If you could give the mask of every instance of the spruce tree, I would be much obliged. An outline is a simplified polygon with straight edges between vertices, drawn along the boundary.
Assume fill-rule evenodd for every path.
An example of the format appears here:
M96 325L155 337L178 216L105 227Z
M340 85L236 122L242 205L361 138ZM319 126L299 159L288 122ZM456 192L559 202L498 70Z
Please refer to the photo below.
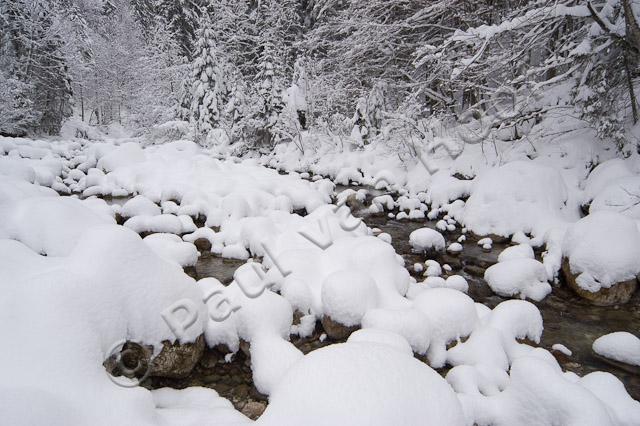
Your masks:
M191 105L190 109L191 119L195 125L199 139L204 139L214 128L223 127L224 111L229 95L229 90L226 80L224 62L216 45L214 34L208 14L204 14L196 41L195 54L191 71Z

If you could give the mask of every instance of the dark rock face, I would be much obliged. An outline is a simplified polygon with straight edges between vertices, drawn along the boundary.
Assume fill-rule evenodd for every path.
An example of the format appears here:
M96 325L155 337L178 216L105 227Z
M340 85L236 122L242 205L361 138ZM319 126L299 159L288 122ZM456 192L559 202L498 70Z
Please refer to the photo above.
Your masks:
M322 327L327 335L331 338L335 340L342 340L347 338L352 332L356 331L360 327L356 326L346 326L334 320L327 316L323 316L321 320Z
M178 378L182 378L188 376L203 355L205 345L204 336L201 335L192 343L181 344L177 342L173 343L166 341L163 342L163 347L161 351L152 361L150 375L155 377Z
M564 258L562 265L562 273L566 283L577 295L593 304L597 306L609 306L627 303L630 300L637 288L637 280L636 278L615 284L608 288L602 288L596 292L591 292L580 287L576 281L577 275L572 273L570 267L568 259Z

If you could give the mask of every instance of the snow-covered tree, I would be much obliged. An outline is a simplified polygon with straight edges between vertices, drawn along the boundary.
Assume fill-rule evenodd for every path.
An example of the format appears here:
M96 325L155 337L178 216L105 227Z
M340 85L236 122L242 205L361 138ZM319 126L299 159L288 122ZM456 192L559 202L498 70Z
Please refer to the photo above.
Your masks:
M18 113L16 117L21 117L15 122L14 131L23 131L54 134L58 132L63 121L71 112L70 104L71 96L70 77L63 51L64 41L60 38L59 24L56 9L52 9L50 4L41 0L6 0L0 4L0 50L4 59L0 61L0 70L7 78L3 88L3 93L8 93L9 97L0 101L4 103L3 109L10 109L11 105L26 106L31 110L29 114ZM3 131L9 133L8 129Z
M204 139L213 129L223 127L224 113L229 96L229 89L226 79L226 67L217 46L209 17L205 15L202 19L196 43L194 58L191 71L191 87L190 91L191 97L191 118L194 123L199 137Z

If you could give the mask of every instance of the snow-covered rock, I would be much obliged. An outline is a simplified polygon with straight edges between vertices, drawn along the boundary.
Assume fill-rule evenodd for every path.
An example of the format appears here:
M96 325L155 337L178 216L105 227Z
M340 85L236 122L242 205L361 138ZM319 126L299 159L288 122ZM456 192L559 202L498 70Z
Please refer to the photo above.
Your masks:
M567 190L564 180L556 169L530 161L514 161L500 167L492 168L484 172L474 181L470 196L466 203L462 217L462 221L467 228L480 235L494 234L506 237L519 231L536 235L542 235L551 227L563 218L563 211L567 197Z
M424 252L424 251L429 252L431 251L436 252L442 252L445 248L445 240L441 233L430 228L420 228L410 233L410 244L415 251Z
M511 260L503 261L491 266L485 271L484 278L491 289L496 293L502 296L508 297L517 296L523 298L529 298L536 301L540 301L551 292L551 287L547 281L547 273L544 265L536 260L528 258L517 258Z
M628 332L615 332L600 337L593 342L593 349L597 354L606 358L632 365L640 366L640 338Z
M307 355L290 370L271 394L269 406L256 424L265 425L315 425L342 424L347 418L350 425L361 426L400 424L407 425L438 425L463 426L465 422L458 400L450 387L434 370L412 357L384 344L360 341L334 345L314 351ZM394 405L388 404L392 398Z
M629 300L637 286L636 276L640 273L640 233L634 221L622 214L606 211L600 211L589 215L572 225L567 232L562 243L562 252L565 257L563 270L567 283L581 296L597 304L609 304L624 303Z

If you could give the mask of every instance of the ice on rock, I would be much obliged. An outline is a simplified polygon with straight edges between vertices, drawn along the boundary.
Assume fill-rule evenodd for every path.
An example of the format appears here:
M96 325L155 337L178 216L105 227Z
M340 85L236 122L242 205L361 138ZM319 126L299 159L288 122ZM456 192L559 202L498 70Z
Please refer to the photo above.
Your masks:
M445 248L445 240L441 233L429 228L420 228L410 233L410 243L413 249L418 252L430 250L439 251L443 251Z
M366 342L350 342L343 344L337 344L313 351L293 366L271 394L269 406L256 424L280 426L305 424L311 426L315 425L342 424L347 418L350 425L363 426L399 424L408 425L440 425L461 426L465 424L461 407L451 387L431 368L395 348L382 344ZM388 403L391 397L394 402L393 406Z
M615 284L634 279L640 272L640 233L634 221L626 216L617 213L605 211L600 211L589 215L572 225L566 233L562 245L562 253L568 260L571 273L577 275L576 282L581 288L590 292L596 292L602 288L608 288Z
M593 349L597 354L610 359L632 365L640 366L640 338L628 332L615 332L600 337L593 342Z
M534 259L526 258L516 258L516 259L504 261L491 266L485 271L484 278L491 289L496 293L502 296L508 297L517 296L523 298L529 298L536 301L541 300L551 292L551 287L547 281L547 273L543 264Z

